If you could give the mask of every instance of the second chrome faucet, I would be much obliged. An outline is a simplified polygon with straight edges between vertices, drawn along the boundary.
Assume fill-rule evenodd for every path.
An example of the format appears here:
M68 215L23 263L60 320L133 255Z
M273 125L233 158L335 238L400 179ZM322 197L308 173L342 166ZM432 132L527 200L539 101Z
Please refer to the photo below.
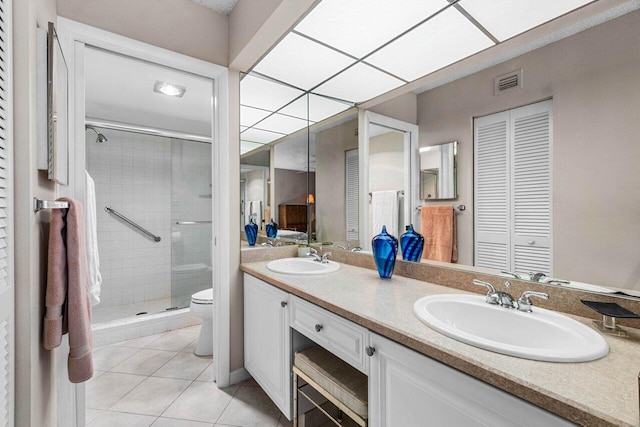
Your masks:
M509 281L505 282L506 292L498 291L495 288L492 284L480 280L474 279L472 284L479 286L483 286L487 288L487 292L485 296L486 302L493 305L499 305L503 307L511 309L515 308L524 312L532 312L532 306L531 297L536 297L544 299L548 299L548 294L539 292L525 291L517 301L509 294L511 285Z

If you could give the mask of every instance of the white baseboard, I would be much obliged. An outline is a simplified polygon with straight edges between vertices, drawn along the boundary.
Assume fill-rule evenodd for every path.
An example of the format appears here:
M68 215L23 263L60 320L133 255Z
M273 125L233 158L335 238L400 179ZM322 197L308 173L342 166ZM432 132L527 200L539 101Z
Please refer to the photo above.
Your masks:
M251 376L249 372L243 367L236 370L235 370L230 373L230 383L231 385L236 384L251 378Z

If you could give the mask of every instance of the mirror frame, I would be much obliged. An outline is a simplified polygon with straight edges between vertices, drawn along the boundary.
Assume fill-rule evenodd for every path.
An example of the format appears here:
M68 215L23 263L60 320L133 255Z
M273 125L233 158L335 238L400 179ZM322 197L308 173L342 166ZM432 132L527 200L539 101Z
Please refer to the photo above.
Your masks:
M358 140L360 179L360 190L359 199L360 203L359 222L359 237L360 245L365 251L371 248L368 229L370 228L369 219L369 171L370 135L369 128L371 123L404 133L404 166L409 169L404 178L405 195L404 200L404 224L412 224L419 229L419 223L420 217L417 208L420 204L419 197L419 163L418 148L419 126L389 117L367 110L360 110L358 120L359 135Z

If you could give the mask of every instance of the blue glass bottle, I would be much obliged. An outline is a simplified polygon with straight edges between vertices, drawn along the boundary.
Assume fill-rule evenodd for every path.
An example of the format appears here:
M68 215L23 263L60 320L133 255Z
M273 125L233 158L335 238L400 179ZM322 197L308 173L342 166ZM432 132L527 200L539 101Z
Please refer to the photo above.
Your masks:
M250 246L254 246L256 242L258 232L258 228L257 224L254 223L252 218L251 217L250 222L250 223L245 225L245 230L247 241Z
M267 237L272 238L277 238L278 224L274 222L273 218L271 218L270 222L266 224L265 229L266 227L266 233Z
M400 243L402 252L403 260L414 262L419 262L421 258L423 250L424 244L424 237L420 234L415 231L412 224L410 224L408 229L400 238Z
M386 226L383 225L381 233L376 236L372 239L372 247L374 259L378 272L381 278L391 278L394 269L398 248L398 239L395 237L387 233Z

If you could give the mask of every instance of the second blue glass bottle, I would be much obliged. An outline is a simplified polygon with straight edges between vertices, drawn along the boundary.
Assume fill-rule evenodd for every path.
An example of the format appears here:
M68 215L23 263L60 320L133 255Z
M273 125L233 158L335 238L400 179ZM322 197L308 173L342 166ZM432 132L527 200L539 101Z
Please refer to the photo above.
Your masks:
M247 240L249 246L254 246L256 242L258 231L258 225L253 222L253 218L251 218L249 223L245 225L245 232Z
M376 267L381 278L391 278L394 268L398 250L398 239L395 237L387 233L386 226L383 225L381 233L375 236L372 240L372 250Z
M271 218L270 222L266 224L265 228L266 230L266 234L268 238L277 238L278 224L274 222L273 218Z
M400 238L400 242L403 260L414 262L419 262L422 255L424 244L424 237L415 231L412 224L410 224L408 229Z

